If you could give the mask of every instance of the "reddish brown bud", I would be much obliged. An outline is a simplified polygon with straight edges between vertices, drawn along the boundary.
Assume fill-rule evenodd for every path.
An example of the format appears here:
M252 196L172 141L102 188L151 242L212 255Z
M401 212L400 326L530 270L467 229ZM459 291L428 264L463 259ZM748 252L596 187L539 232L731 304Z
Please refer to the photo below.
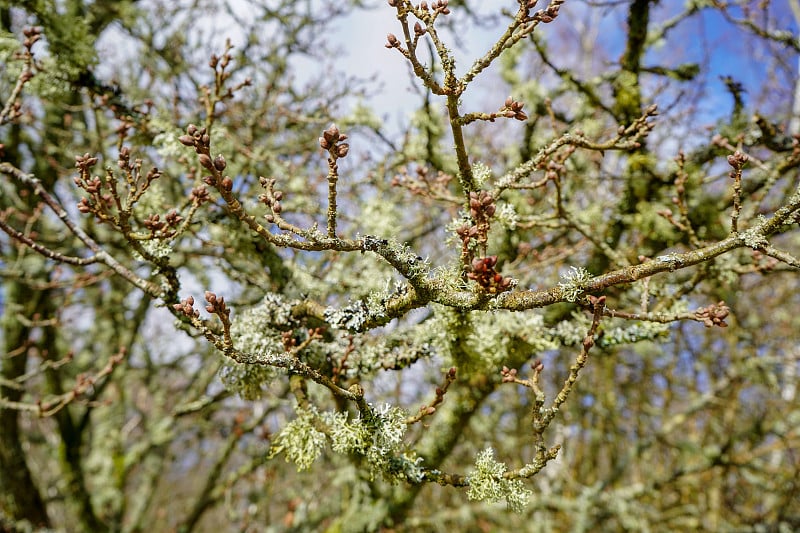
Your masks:
M233 187L233 182L232 180L229 176L225 176L222 180L221 184L224 191L228 191L229 192L231 191Z
M217 170L221 172L225 170L226 166L226 161L223 155L219 154L214 160L213 162L214 166Z
M214 167L213 162L210 156L206 154L200 154L198 158L200 164L204 167L209 170L214 170Z
M186 146L193 147L195 144L195 140L193 136L189 135L183 135L178 138L178 139L180 143Z
M323 131L323 137L329 144L334 144L340 140L340 132L338 128L335 124L331 124L329 128Z

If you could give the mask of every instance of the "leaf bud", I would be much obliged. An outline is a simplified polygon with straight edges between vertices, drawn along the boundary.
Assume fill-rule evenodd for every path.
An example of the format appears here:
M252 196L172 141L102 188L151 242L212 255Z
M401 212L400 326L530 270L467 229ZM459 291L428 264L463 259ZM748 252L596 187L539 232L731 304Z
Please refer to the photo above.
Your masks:
M189 135L183 135L178 138L178 139L180 143L186 146L193 147L195 143L195 140L193 136Z
M200 164L205 168L209 170L214 170L214 165L212 160L210 156L206 154L200 154L198 158Z

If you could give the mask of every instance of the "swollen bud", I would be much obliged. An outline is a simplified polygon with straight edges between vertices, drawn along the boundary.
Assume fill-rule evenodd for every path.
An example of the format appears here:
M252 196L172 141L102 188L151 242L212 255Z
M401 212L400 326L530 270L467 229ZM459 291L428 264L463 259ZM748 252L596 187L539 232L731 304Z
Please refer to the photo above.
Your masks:
M214 170L214 167L213 162L210 156L206 154L200 154L198 158L199 161L202 166L209 170Z

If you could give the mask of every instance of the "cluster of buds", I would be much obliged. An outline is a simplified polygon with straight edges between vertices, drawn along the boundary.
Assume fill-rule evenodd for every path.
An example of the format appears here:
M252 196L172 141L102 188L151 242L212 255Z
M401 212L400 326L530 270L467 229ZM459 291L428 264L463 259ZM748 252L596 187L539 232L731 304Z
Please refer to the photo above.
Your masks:
M42 28L37 27L27 27L23 29L23 34L25 38L23 42L23 45L29 52L35 43L41 39Z
M230 310L226 305L223 297L219 297L214 293L210 291L205 291L204 296L208 304L204 309L209 313L218 315L223 322L224 323L229 323Z
M230 310L226 305L223 297L219 297L214 293L210 291L206 291L204 295L208 305L205 306L205 310L209 313L218 315L227 329L230 323ZM199 318L200 313L199 310L194 308L195 299L191 295L177 303L173 305L173 309L189 318Z
M298 345L297 339L293 331L285 331L281 333L281 339L283 346L284 350L288 352Z
M565 148L561 154L557 154L554 158L543 160L541 165L538 167L545 170L544 176L546 180L552 181L556 181L560 178L558 177L567 169L563 162L575 151L575 146L570 146Z
M217 54L212 54L209 61L209 67L216 70L218 66L222 72L225 70L231 61L232 57L229 52L225 52L220 58Z
M259 178L260 185L265 189L265 193L260 194L258 197L259 201L263 203L271 209L272 213L265 216L268 222L272 223L276 221L276 216L279 217L282 211L282 206L281 201L284 197L282 191L274 189L276 182L275 178L267 178L263 176Z
M321 147L329 152L334 159L340 158L344 158L347 154L349 150L349 144L342 141L347 140L348 136L340 132L335 124L331 124L329 128L323 131L322 137L319 137L319 143Z
M304 348L314 340L321 338L325 331L324 328L319 327L315 328L309 328L305 331L301 330L289 330L281 332L281 341L286 352L290 352L298 348L302 350Z
M506 366L503 366L501 373L503 383L515 383L518 379L517 377L518 373L517 369L510 369Z
M168 227L174 230L184 220L182 216L178 214L175 210L170 210L163 221L159 214L152 214L143 221L143 225L154 234L163 230ZM171 231L163 235L166 236L173 235L175 231Z
M487 256L489 257L474 258L471 263L471 271L467 273L467 277L475 282L487 292L491 294L498 294L510 290L513 286L513 279L503 276L494 269L497 263L497 256Z
M465 247L468 247L469 242L476 239L478 235L478 230L477 226L469 224L464 224L455 230L457 234L461 239Z
M558 15L561 6L565 0L551 0L550 4L545 9L537 11L533 16L533 21L539 21L543 23L549 23L554 21ZM528 0L526 6L527 10L533 8L537 2L536 0Z
M524 103L516 101L510 96L505 101L503 107L500 108L500 112L507 118L513 118L517 120L524 121L529 117L523 112Z
M429 7L427 0L421 2L417 7L418 10L429 12L431 9L435 12L441 13L445 15L450 14L450 11L448 7L448 0L434 0ZM400 7L404 3L403 0L388 0L388 5L392 7Z
M205 185L201 185L193 188L190 194L190 198L193 203L200 205L204 203L209 202L211 199L209 192Z
M435 196L446 197L449 193L448 185L454 178L452 174L447 174L440 170L434 175L429 171L428 167L422 165L418 165L411 174L406 167L399 167L399 173L392 178L391 185L394 187L403 187L413 194L428 197Z
M199 311L193 307L195 302L193 296L190 295L179 303L173 305L173 309L177 312L181 313L187 317L192 318L199 318Z
M390 49L393 48L400 48L400 42L398 38L392 33L388 33L387 36L387 44L385 44L385 47Z
M716 326L724 328L728 326L725 320L730 315L730 310L723 300L716 304L712 304L704 308L698 309L695 313L695 317L699 320L703 322L706 327L711 327Z
M193 147L198 155L198 160L202 167L213 173L212 175L206 176L203 180L207 185L216 186L222 191L229 192L233 189L233 182L230 176L219 176L228 166L225 158L221 153L212 159L210 152L210 137L205 127L199 129L195 124L190 124L187 128L187 134L183 135L178 138L179 142L186 146Z
M730 178L735 178L741 175L741 171L748 160L748 156L745 154L737 150L732 154L727 157L727 162L733 169L729 174Z
M79 169L79 175L73 178L75 185L87 192L90 197L82 197L77 204L78 211L84 214L91 213L95 213L101 221L107 221L108 217L103 214L113 207L114 203L112 195L108 192L102 193L103 183L99 176L91 176L91 168L98 163L98 158L87 153L82 156L76 156L76 162L75 166Z
M431 9L435 12L445 15L451 14L448 6L448 0L434 0L431 5ZM419 8L423 10L428 11L428 7L427 2L424 1L420 3Z
M544 369L544 364L539 358L530 364L533 374L532 379L523 379L519 378L517 369L510 369L505 366L501 369L502 383L515 383L530 388L536 388L541 373Z
M210 137L205 127L199 128L193 124L189 124L187 128L187 134L183 135L178 138L179 142L184 145L189 147L193 147L198 154L208 154L210 147Z
M656 125L647 120L656 117L660 114L658 108L657 104L652 104L644 109L644 114L636 119L628 126L622 125L618 127L617 133L620 138L628 136L636 138L646 138ZM637 141L630 143L630 147L635 149L641 147L641 143ZM721 142L721 136L715 135L712 139L712 143L716 144Z
M487 222L494 214L496 210L493 196L487 191L482 191L478 192L472 191L469 195L470 216L478 223L485 221Z
M482 191L478 192L472 191L469 194L469 199L470 215L475 224L476 231L475 236L480 245L484 246L488 240L488 234L490 227L490 220L496 211L495 198L487 191Z
M98 163L98 158L93 156L86 152L83 156L76 156L75 158L76 162L75 166L80 170L81 176L88 176L92 167Z

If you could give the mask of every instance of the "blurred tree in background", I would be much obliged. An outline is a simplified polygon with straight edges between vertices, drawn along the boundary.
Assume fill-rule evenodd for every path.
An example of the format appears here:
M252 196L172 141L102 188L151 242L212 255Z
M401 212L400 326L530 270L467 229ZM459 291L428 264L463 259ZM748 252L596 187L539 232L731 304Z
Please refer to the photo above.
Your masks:
M797 399L800 241L800 86L799 1L524 0L503 2L270 0L0 1L0 262L2 318L0 364L0 530L117 531L596 531L788 531L800 528L800 403ZM399 108L368 107L381 96L358 50L346 50L336 39L360 30L371 9L396 15L380 48L386 70L408 70L418 102L393 126Z

